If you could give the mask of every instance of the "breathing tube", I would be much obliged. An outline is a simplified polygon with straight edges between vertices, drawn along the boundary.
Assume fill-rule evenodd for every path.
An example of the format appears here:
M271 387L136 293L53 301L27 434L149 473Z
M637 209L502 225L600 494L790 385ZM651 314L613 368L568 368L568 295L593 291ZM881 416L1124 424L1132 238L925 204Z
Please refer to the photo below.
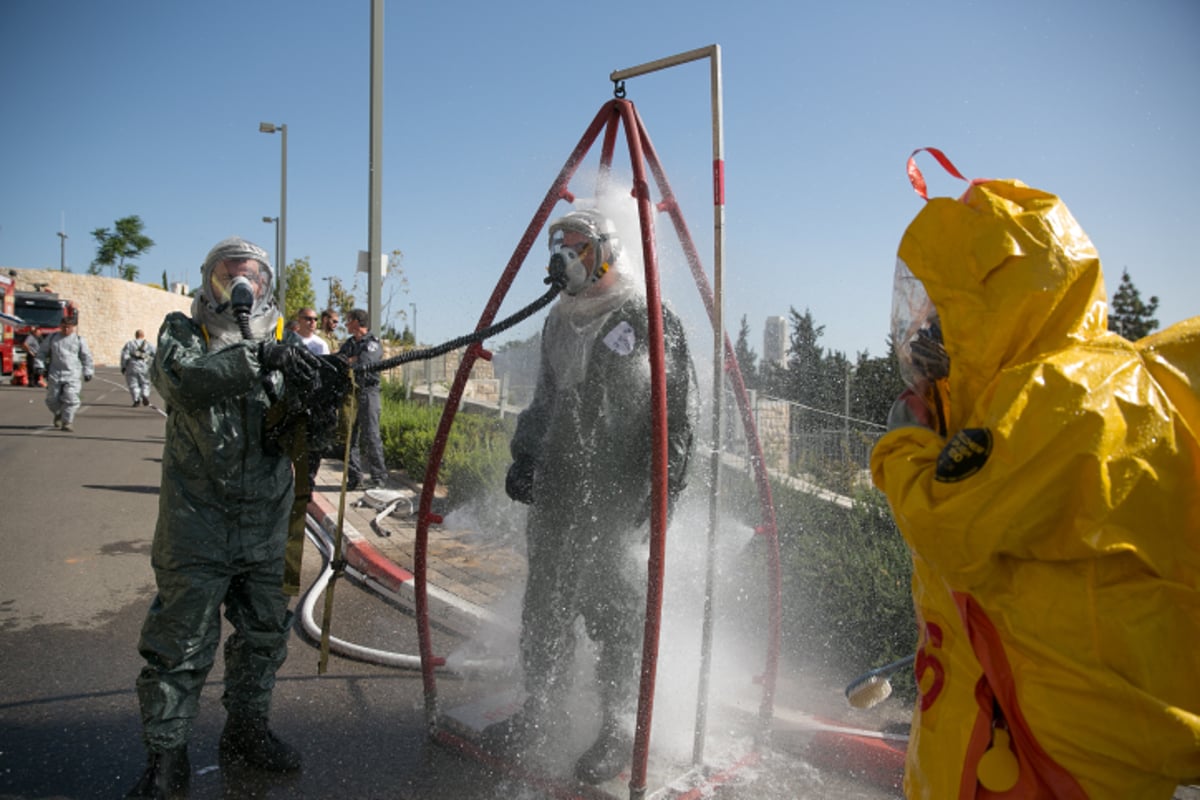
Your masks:
M371 364L354 366L354 371L361 374L379 372L413 361L428 360L468 345L481 342L518 324L539 311L551 302L567 284L566 270L556 263L552 263L549 276L543 281L551 286L545 294L509 317L485 328L432 347L409 351Z
M240 332L245 340L249 340L253 338L249 322L250 312L254 304L254 293L252 285L245 277L239 276L233 280L230 289L230 306L233 312Z

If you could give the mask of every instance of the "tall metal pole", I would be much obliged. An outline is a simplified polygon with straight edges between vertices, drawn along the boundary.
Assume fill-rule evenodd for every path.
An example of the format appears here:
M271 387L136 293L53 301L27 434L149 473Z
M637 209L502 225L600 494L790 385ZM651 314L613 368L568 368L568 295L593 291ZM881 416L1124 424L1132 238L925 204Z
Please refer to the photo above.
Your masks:
M382 92L383 26L384 0L371 0L370 89L370 133L369 188L368 275L368 312L370 329L378 334L381 329L381 307L382 280L380 258L381 252L382 122Z
M280 212L277 230L277 245L276 264L277 286L277 305L282 313L286 313L286 228L287 206L287 125L261 122L259 128L260 132L272 134L277 131L281 133L281 189Z
M706 576L699 683L693 746L693 764L702 764L706 740L707 720L713 639L716 544L721 479L722 403L724 388L724 350L723 291L725 194L723 143L723 96L720 45L714 44L626 69L612 72L609 77L615 84L629 78L703 59L709 59L712 140L714 259L712 317L713 329L712 447L710 454L711 483L707 543Z
M412 332L414 344L419 344L419 340L417 337L417 308L415 303L409 303L412 310Z
M286 271L287 260L286 255L287 197L287 124L281 124L281 189L280 212L278 227L278 254L276 267L278 276L277 284L278 290L277 302L280 312L286 315L286 292L287 288Z
M274 259L276 264L279 265L280 253L280 240L279 217L262 216L263 223L274 223L274 246L275 252Z
M65 259L65 242L68 236L65 232L61 231L56 234L60 237L60 271L66 272Z

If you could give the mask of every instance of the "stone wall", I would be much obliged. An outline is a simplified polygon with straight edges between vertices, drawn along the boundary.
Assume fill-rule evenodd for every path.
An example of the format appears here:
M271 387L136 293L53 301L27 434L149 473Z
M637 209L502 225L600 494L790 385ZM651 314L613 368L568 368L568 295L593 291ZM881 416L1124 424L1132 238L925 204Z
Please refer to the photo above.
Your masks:
M434 387L434 394L440 389L447 391L453 383L465 352L465 346L426 361L412 361L383 373L382 377L384 381L401 383L427 393L430 387ZM464 397L499 402L499 381L496 377L494 367L490 360L478 357L472 365L470 377L464 389ZM384 360L405 352L408 348L385 342L383 356ZM421 344L421 349L430 346Z
M790 409L788 402L755 397L753 406L757 429L764 460L768 469L779 471L785 474L789 473Z
M0 268L5 273L14 278L17 291L35 291L35 284L48 284L47 289L74 303L79 310L80 320L78 331L86 340L97 365L114 366L118 364L121 348L133 337L136 330L141 329L153 341L165 316L172 311L190 312L191 299L185 295L170 293L159 287L108 277L75 274L61 271Z
M161 287L101 276L84 275L50 270L0 268L0 272L14 277L17 291L36 291L36 284L47 284L47 289L76 304L80 313L79 333L85 338L98 365L114 366L118 364L121 349L139 328L153 341L165 316L173 310L190 315L191 297L165 291ZM464 393L469 397L481 394L498 401L498 383L490 360L477 359L472 368L472 377ZM447 387L453 382L465 348L444 354L430 362L429 382ZM427 384L425 362L412 362L384 374L385 380L398 381L410 380L415 384ZM384 344L384 358L404 351L395 345Z

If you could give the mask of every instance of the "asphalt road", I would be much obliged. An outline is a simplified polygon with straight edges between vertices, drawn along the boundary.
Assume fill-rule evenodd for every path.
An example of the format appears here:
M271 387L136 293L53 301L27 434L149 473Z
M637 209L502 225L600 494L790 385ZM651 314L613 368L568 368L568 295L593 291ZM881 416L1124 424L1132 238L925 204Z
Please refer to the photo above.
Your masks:
M123 796L145 767L134 681L142 662L135 648L142 619L154 592L149 553L156 518L164 422L156 396L150 408L133 408L118 371L102 368L84 390L84 404L72 434L54 429L40 389L0 385L0 469L5 494L0 504L0 704L0 798L111 798ZM499 781L481 768L427 742L420 674L331 657L325 675L317 676L318 651L297 627L274 695L273 728L303 752L306 765L299 776L281 781L255 774L224 774L218 765L216 745L225 716L219 702L223 666L220 655L205 689L191 749L193 798L347 797L362 798L493 798ZM346 580L336 589L335 635L372 647L410 653L417 652L413 619ZM320 553L309 544L303 586L309 586L321 567ZM451 703L458 686L445 679L438 686Z
M5 554L0 560L0 798L121 798L145 766L134 681L142 662L135 648L143 615L154 594L149 554L157 512L164 418L156 395L150 408L133 408L118 371L103 367L84 390L84 405L70 434L53 429L41 390L0 384L0 538ZM280 779L251 772L226 772L218 764L217 741L225 716L219 702L223 669L220 652L206 688L191 745L192 798L397 798L407 800L535 800L543 795L429 741L425 726L421 674L331 656L326 674L317 675L318 650L297 624L273 699L272 728L302 751L306 765L298 776ZM899 796L857 776L819 770L780 751L744 774L750 785L728 785L713 797L741 800L836 798L883 800ZM390 652L417 653L416 628L410 615L349 580L337 585L334 633L340 638ZM444 710L478 697L481 686L463 678L439 678L439 700ZM302 587L310 586L323 566L319 550L308 544ZM453 642L449 634L439 634L438 643ZM822 686L821 697L835 693Z

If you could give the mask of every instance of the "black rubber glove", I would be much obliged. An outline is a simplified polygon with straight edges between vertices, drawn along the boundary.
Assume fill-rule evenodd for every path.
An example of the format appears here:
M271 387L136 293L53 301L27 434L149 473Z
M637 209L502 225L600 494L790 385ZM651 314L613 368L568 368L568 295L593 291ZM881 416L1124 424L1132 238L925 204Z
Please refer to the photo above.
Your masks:
M260 345L259 356L260 362L265 370L280 370L288 383L311 383L316 376L320 365L316 356L302 346L284 344L272 341L265 341Z
M84 376L84 381L86 382L90 382L94 376L89 374Z
M940 325L937 321L928 326L919 330L910 345L913 366L922 376L933 382L948 376L950 364L948 355L944 347Z
M510 465L506 476L505 489L507 495L513 500L527 505L533 503L533 487L536 468L536 463L534 459L529 457L520 457Z

